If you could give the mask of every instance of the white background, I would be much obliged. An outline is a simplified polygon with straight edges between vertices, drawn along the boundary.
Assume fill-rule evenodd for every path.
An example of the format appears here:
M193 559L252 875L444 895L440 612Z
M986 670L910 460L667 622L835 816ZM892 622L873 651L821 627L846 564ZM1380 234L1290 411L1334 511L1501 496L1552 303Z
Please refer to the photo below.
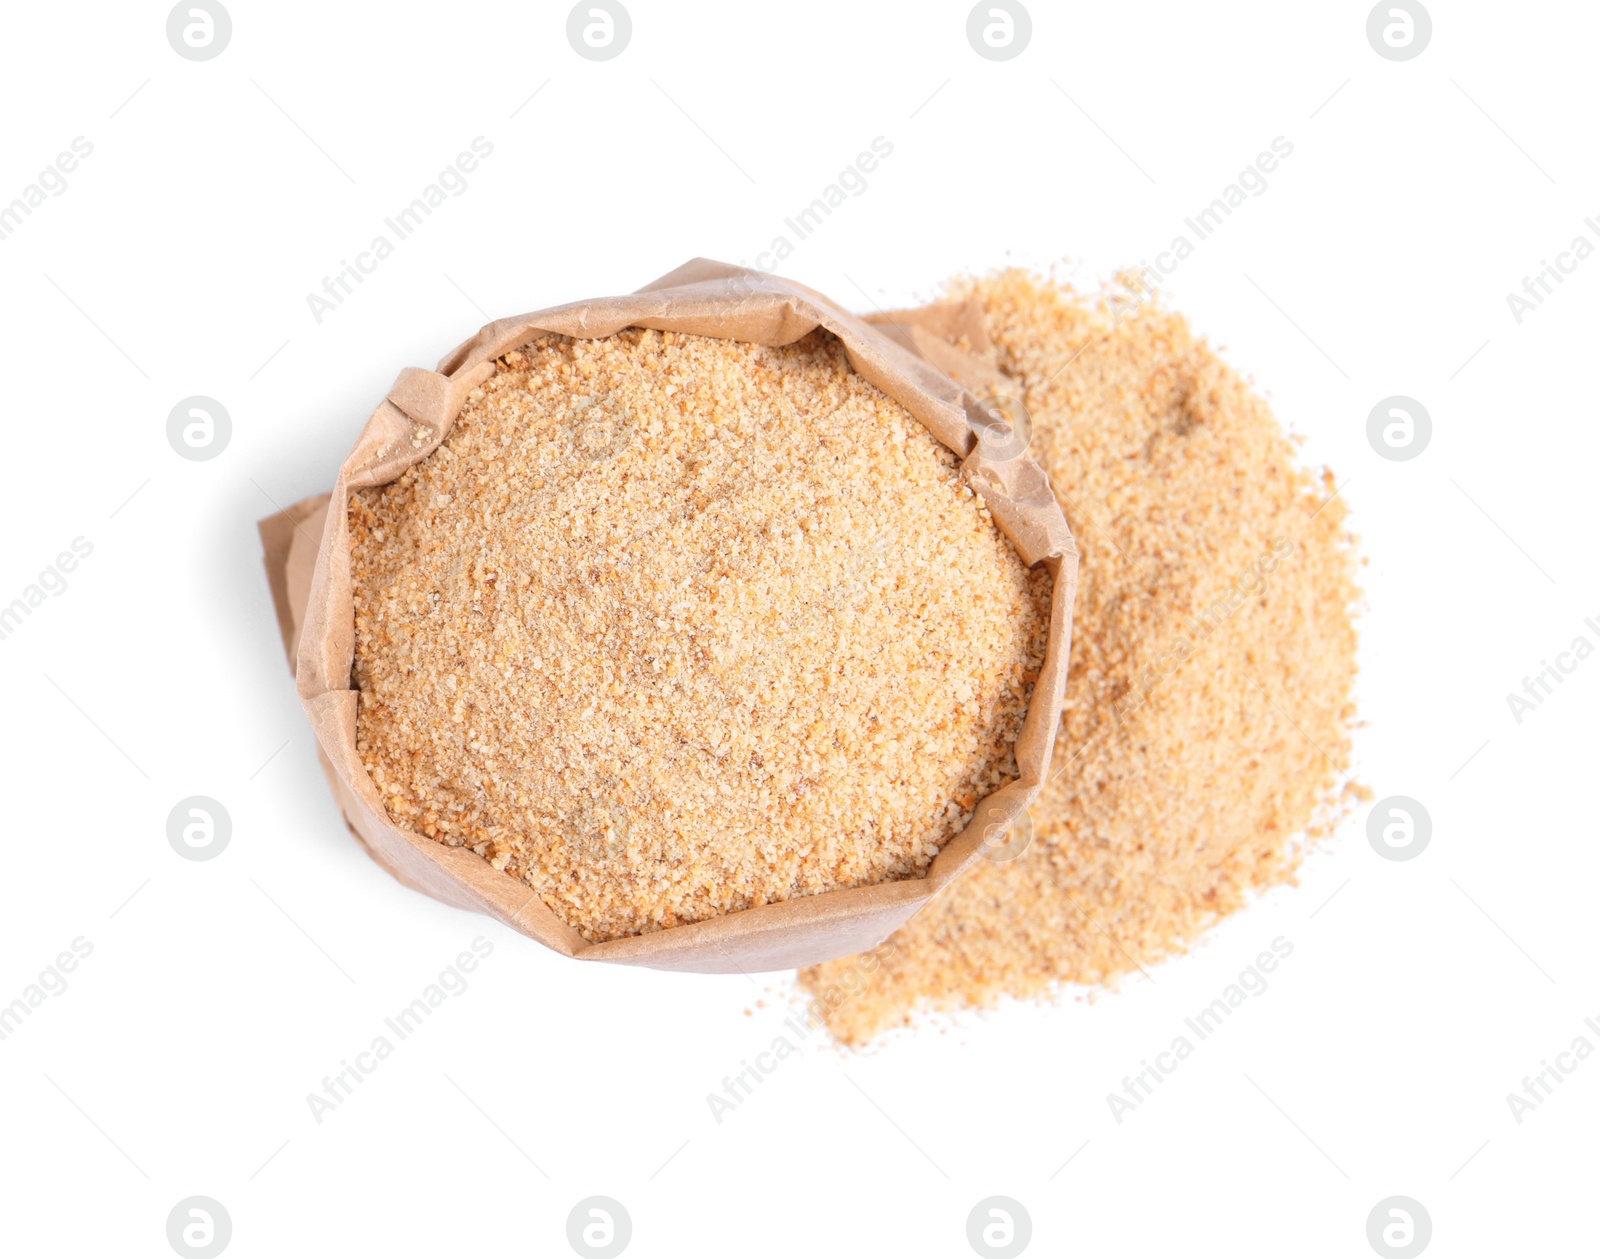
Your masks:
M636 1254L967 1254L967 1212L991 1193L1025 1204L1037 1255L1367 1255L1367 1212L1393 1193L1426 1205L1436 1255L1593 1254L1599 1057L1518 1126L1504 1099L1600 1017L1595 931L1595 658L1519 725L1504 699L1600 615L1594 556L1596 258L1518 325L1505 297L1600 215L1591 6L1432 3L1433 42L1415 61L1390 63L1367 45L1365 4L1034 4L1032 44L1000 65L968 47L965 3L631 4L633 42L615 61L590 63L566 43L564 3L350 4L232 0L233 41L215 61L191 63L168 47L163 4L9 5L0 57L0 202L9 201L80 134L94 154L0 246L8 466L0 604L17 596L77 536L94 552L0 648L8 815L0 1002L9 1001L79 935L94 952L0 1047L0 1247L6 1254L161 1256L172 1205L203 1193L232 1215L231 1255L564 1255L567 1212L590 1193L626 1204ZM844 1056L814 1038L719 1126L705 1097L780 1032L792 977L695 977L572 963L486 921L406 892L365 857L337 817L292 691L260 562L255 520L328 485L360 425L404 365L428 365L490 317L637 287L696 255L748 262L877 135L894 153L782 268L857 310L924 300L957 271L1065 260L1087 286L1157 250L1280 134L1295 152L1173 279L1167 292L1339 475L1365 550L1359 777L1429 809L1432 845L1406 864L1378 857L1359 814L1302 879L1216 930L1203 949L1093 1002L1014 1006ZM1120 1126L1104 1099L1277 935L1295 947L1270 984ZM479 934L494 945L472 982L319 1126L305 1100ZM495 147L470 182L319 326L305 299L477 135ZM1434 417L1432 444L1411 463L1381 460L1364 436L1369 409L1392 393L1418 398ZM209 463L180 460L164 436L173 403L201 393L232 413L232 443ZM166 842L168 810L194 793L225 803L234 836L217 860L183 861Z

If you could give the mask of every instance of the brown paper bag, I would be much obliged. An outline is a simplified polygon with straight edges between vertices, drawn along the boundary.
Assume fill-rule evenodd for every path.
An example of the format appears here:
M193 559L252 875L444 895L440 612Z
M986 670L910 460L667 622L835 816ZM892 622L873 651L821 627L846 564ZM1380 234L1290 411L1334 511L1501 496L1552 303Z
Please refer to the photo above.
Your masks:
M367 423L329 495L314 497L260 523L268 572L298 692L315 733L323 766L347 823L375 860L402 882L447 903L482 912L564 955L675 970L723 973L795 968L871 949L982 856L986 835L995 845L1039 793L1049 770L1065 682L1078 563L1073 540L1044 473L972 390L961 387L923 357L940 333L938 325L917 344L914 320L882 332L799 284L699 258L629 296L579 302L490 324L443 360L437 372L406 368ZM840 338L852 367L915 416L943 445L964 457L963 471L1025 563L1046 565L1054 580L1046 655L1015 750L1021 777L979 802L969 827L946 843L925 877L814 895L632 937L591 944L558 917L529 887L465 848L451 848L392 824L355 748L357 692L351 688L354 635L347 511L351 491L388 483L432 452L450 429L470 390L494 374L493 359L545 332L585 338L605 337L632 326L783 346L820 327Z

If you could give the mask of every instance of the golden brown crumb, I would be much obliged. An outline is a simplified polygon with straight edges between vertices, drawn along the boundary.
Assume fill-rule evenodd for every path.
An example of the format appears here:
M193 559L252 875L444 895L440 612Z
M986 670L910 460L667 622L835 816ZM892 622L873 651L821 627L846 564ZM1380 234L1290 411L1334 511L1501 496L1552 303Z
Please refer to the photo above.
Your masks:
M389 485L351 497L359 751L394 821L448 845L465 846L529 884L557 914L593 941L636 934L818 892L919 876L983 797L1016 777L1013 747L1044 652L1050 578L1027 570L959 474L958 461L903 409L851 369L837 340L820 331L783 348L636 329L596 341L547 336L504 356L435 452Z
M1022 383L1033 426L1032 452L1048 469L1082 552L1069 678L1051 785L1031 811L1036 838L1017 859L979 865L893 937L873 982L847 1001L819 1006L839 1039L856 1044L924 1009L989 1006L1002 996L1043 997L1068 984L1099 986L1182 949L1217 919L1242 907L1253 893L1292 878L1307 839L1320 838L1360 789L1347 785L1355 660L1353 550L1331 474L1316 481L1298 469L1292 448L1264 402L1175 314L1152 308L1118 323L1065 290L1016 271L958 286L957 294L982 302L1003 370ZM849 958L801 972L807 993L827 994L858 960Z

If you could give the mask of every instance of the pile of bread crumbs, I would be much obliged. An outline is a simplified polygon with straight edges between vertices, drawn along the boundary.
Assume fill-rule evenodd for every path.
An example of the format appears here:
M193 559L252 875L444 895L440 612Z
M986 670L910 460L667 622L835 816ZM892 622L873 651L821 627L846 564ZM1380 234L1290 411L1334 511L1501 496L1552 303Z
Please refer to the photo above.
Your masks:
M1302 855L1364 791L1348 781L1356 663L1354 545L1331 473L1310 477L1265 402L1174 312L1125 300L1119 312L1027 273L1009 272L955 284L951 297L981 304L996 365L1021 385L1032 424L1032 454L1046 466L1079 544L1081 564L1064 718L1049 787L1031 812L1034 839L1015 860L979 864L875 952L869 969L852 957L802 971L802 989L840 1040L858 1044L920 1012L991 1006L1002 997L1039 998L1103 986L1186 948L1216 921L1293 876Z
M596 341L547 336L502 357L435 452L390 484L351 496L359 751L395 823L477 853L525 882L590 941L638 934L793 897L921 875L983 797L1017 776L1012 751L1045 650L1050 577L1025 567L958 472L957 460L902 408L850 369L839 342L821 331L783 348L636 329Z

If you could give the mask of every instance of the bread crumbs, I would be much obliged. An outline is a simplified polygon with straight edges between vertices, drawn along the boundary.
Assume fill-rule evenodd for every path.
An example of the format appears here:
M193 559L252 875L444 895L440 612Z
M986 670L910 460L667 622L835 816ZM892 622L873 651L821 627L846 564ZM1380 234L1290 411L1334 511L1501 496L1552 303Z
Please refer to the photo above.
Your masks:
M596 341L549 335L502 356L436 451L392 483L351 496L358 750L394 822L450 846L464 846L521 880L591 942L638 934L792 898L921 875L982 798L1018 776L1012 751L1046 647L1050 576L1026 569L946 450L907 412L851 369L837 340L821 330L782 348L633 328Z
M1079 544L1081 566L1064 713L1050 784L1031 811L1034 840L1014 861L979 864L890 938L869 985L846 986L860 959L847 958L801 971L801 985L839 1040L856 1045L923 1012L988 1007L1003 997L1048 998L1073 985L1092 991L1182 950L1261 891L1291 879L1303 854L1365 790L1349 782L1356 660L1354 543L1332 475L1307 475L1266 403L1177 314L1152 306L1120 319L1063 287L1014 271L956 284L953 297L975 299L985 311L1000 369L1022 384L1034 434L1031 451L1048 470Z

